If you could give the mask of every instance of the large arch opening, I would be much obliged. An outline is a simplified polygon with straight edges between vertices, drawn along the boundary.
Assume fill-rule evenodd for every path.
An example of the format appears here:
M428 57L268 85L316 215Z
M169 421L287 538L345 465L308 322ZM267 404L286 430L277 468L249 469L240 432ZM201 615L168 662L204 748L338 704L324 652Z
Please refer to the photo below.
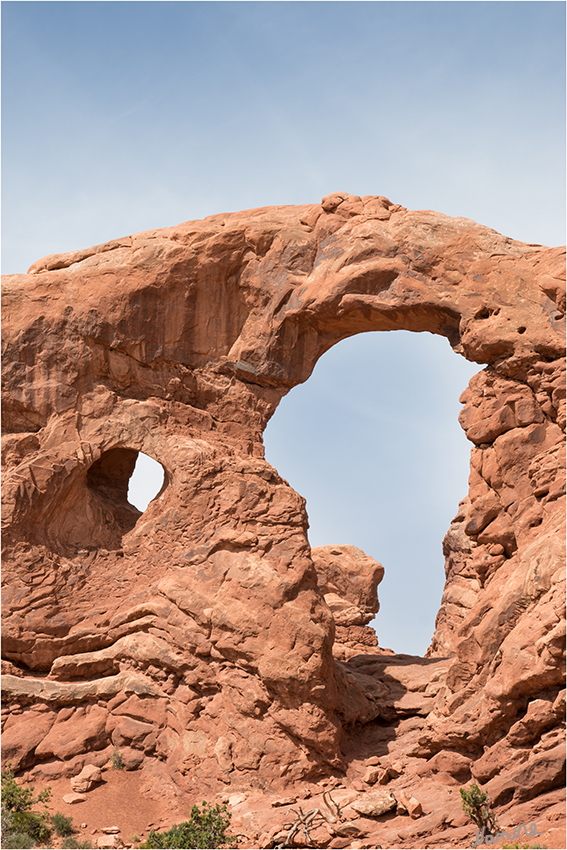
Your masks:
M308 382L295 388L283 399L265 431L266 458L307 501L311 547L347 543L358 547L385 566L385 576L379 587L380 611L371 625L376 629L380 646L392 648L396 653L423 655L430 643L445 581L442 539L468 490L470 445L458 422L459 396L479 367L454 354L445 338L428 333L394 331L365 333L344 340L322 356Z

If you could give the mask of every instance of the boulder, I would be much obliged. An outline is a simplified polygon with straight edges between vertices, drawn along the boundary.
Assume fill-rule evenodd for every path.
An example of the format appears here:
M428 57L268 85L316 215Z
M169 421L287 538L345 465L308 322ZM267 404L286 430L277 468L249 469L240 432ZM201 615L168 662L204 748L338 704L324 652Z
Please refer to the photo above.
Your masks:
M397 804L396 799L392 793L384 791L374 791L368 793L354 801L350 804L351 808L360 814L367 817L378 817L396 808Z
M102 772L100 767L90 764L89 765L85 765L79 774L71 779L70 782L73 791L81 794L90 791L94 785L102 781Z
M106 835L102 835L97 838L97 847L100 850L114 850L114 848L123 848L124 845L119 835L115 834L108 834Z
M363 781L368 784L374 784L379 781L380 775L384 773L383 769L376 767L369 767L366 771L363 777ZM380 784L386 784L381 782L380 782Z
M408 813L412 819L417 819L422 815L423 811L421 803L412 795L402 790L396 792L397 802L397 809L398 813Z
M70 804L76 804L81 802L85 802L87 800L87 796L83 793L70 793L62 796L62 798L65 803Z

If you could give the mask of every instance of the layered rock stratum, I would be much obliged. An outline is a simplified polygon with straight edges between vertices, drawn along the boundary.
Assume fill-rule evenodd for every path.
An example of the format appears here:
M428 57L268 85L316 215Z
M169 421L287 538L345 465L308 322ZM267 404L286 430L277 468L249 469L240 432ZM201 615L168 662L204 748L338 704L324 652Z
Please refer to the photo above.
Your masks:
M564 610L565 250L518 242L467 219L406 209L383 198L338 192L315 205L272 207L220 215L134 235L81 251L45 257L24 273L5 277L3 303L3 757L28 779L45 781L78 774L85 764L103 765L117 748L128 769L140 769L148 794L201 797L241 786L279 794L318 782L362 781L369 757L381 781L417 792L476 780L500 807L542 798L564 785ZM460 421L472 446L470 487L445 538L446 586L427 658L396 655L379 647L368 623L375 613L382 566L351 544L310 549L305 502L264 458L262 432L284 394L309 376L322 353L355 333L398 329L441 334L457 354L485 366L464 391ZM163 464L165 484L143 515L127 502L128 483L139 451Z

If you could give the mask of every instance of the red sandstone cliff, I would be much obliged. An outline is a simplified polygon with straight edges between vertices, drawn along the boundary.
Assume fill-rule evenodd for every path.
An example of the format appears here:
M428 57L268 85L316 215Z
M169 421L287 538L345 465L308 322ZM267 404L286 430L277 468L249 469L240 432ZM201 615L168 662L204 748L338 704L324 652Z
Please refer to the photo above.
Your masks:
M150 786L214 792L228 783L259 783L279 789L317 776L348 774L365 740L382 758L404 757L401 783L438 776L446 783L476 778L500 805L531 799L563 784L564 756L564 368L564 250L517 242L469 220L402 208L382 198L333 193L316 206L276 207L215 216L40 260L25 274L5 278L3 305L3 503L4 757L36 779L72 775L89 759L103 763L117 746L130 768L142 766ZM461 423L472 443L470 488L444 541L447 580L428 659L383 655L364 628L373 611L381 567L352 546L310 551L304 502L263 458L262 432L285 392L308 378L319 356L344 337L368 330L423 330L446 336L456 352L486 367L463 393ZM142 516L126 502L128 481L139 450L160 461L166 472L165 487Z

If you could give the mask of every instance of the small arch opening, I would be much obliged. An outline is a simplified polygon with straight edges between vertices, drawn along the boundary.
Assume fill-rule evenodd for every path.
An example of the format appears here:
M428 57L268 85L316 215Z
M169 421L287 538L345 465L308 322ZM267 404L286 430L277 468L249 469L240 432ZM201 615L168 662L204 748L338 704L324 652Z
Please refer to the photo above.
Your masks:
M87 470L86 477L87 490L90 494L91 521L89 525L91 546L103 546L108 549L120 549L122 537L133 529L151 501L162 491L165 485L165 470L158 462L134 449L121 447L108 450Z

